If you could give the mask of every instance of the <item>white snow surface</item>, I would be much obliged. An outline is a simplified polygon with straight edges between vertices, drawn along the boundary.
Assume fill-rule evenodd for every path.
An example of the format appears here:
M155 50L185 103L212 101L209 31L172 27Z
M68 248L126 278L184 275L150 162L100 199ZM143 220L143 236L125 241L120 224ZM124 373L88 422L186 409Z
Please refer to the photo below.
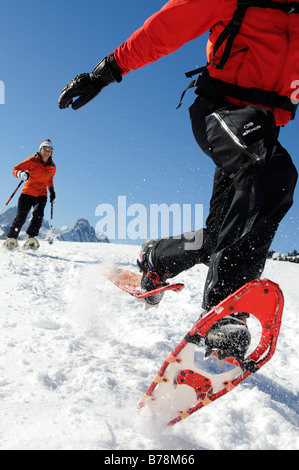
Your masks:
M143 304L123 292L106 279L103 274L112 265L135 270L139 247L126 245L58 242L51 245L41 240L41 249L35 253L19 251L12 253L0 249L0 329L0 450L7 450L153 450L276 450L299 449L298 358L298 317L299 295L298 288L299 264L269 260L263 276L279 284L284 293L285 301L282 327L275 355L260 371L250 377L228 394L171 427L148 421L137 410L137 405L166 357L184 337L198 317L207 267L199 265L177 276L176 281L185 283L185 289L180 293L167 292L158 309L144 310Z

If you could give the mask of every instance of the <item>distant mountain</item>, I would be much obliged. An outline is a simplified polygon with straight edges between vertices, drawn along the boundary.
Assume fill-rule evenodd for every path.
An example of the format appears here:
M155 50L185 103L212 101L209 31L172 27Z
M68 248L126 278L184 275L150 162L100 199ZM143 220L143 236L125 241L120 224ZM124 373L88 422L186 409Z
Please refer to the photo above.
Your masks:
M79 218L76 223L73 229L68 228L63 230L61 234L57 236L57 240L63 241L82 242L99 242L110 243L109 239L105 234L101 233L100 234L96 233L94 228L90 226L89 221L83 218Z
M79 217L73 229L69 227L63 227L59 229L53 229L53 238L62 241L81 242L104 243L110 243L108 237L103 233L99 233L89 224L88 220ZM17 207L11 207L4 212L0 217L0 239L6 239L8 231L17 213ZM38 238L45 239L49 237L50 227L49 222L44 219ZM30 218L30 213L22 229L19 238L21 240L27 237L26 231Z

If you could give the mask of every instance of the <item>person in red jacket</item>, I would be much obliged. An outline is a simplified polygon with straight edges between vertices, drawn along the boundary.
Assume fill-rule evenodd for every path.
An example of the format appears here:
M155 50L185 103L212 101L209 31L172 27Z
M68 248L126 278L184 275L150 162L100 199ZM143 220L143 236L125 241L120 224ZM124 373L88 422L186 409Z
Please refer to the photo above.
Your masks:
M24 247L31 247L37 249L40 245L35 238L39 233L41 227L44 214L44 209L47 202L47 189L49 190L50 196L50 202L53 203L55 199L55 194L53 180L56 170L56 166L52 159L53 145L50 139L46 139L41 142L39 148L39 152L20 163L13 168L13 175L25 182L18 203L17 214L8 232L6 241L3 245L12 249L18 247L17 239L21 229L25 222L29 212L33 207L32 216L26 232L29 238L25 241Z
M299 81L299 2L265 0L259 3L254 0L170 0L111 54L98 63L92 72L78 75L66 85L59 98L59 107L78 109L99 94L103 88L114 82L121 82L124 75L177 50L187 42L211 30L207 47L208 63L191 83L197 96L190 110L192 130L199 146L215 163L214 185L206 228L193 234L193 244L190 234L184 234L179 238L170 238L144 242L138 263L143 273L141 286L148 291L198 263L204 263L209 267L203 295L203 314L244 284L262 275L269 248L281 220L291 206L297 179L297 171L288 153L278 141L279 128L294 118L297 104L294 100L294 85ZM212 326L205 339L207 347L217 350L219 357L230 354L234 343L239 343L239 356L244 357L250 338L242 315L233 315ZM158 303L162 298L158 294L149 298L149 302Z

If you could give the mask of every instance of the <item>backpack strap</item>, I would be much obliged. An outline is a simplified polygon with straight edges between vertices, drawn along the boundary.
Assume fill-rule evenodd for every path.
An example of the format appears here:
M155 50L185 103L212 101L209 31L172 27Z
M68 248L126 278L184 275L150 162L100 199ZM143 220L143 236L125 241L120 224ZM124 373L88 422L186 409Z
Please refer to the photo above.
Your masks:
M181 106L183 98L187 90L193 87L197 88L196 92L198 95L202 93L214 99L217 99L225 101L229 97L233 98L253 104L260 105L271 108L279 108L290 112L292 116L291 119L294 120L298 104L293 101L289 97L280 95L276 92L264 90L252 87L253 88L248 88L226 82L222 80L211 77L206 67L189 72L188 71L189 77L196 74L199 74L197 78L191 81L188 86L183 92L177 109Z
M214 78L210 76L207 69L205 69L202 74L196 79L194 84L198 89L197 94L203 93L208 96L224 100L228 97L234 98L252 104L261 105L270 108L279 108L288 111L292 114L292 119L294 119L298 104L296 104L288 97L280 95L276 92L263 90L258 88L248 88L233 84Z
M214 46L212 58L213 58L219 48L227 38L227 41L223 55L219 63L216 64L216 68L222 69L227 61L231 51L233 43L239 31L244 18L246 12L249 6L249 0L238 0L238 7L234 14L232 19L224 29L218 37L216 41Z

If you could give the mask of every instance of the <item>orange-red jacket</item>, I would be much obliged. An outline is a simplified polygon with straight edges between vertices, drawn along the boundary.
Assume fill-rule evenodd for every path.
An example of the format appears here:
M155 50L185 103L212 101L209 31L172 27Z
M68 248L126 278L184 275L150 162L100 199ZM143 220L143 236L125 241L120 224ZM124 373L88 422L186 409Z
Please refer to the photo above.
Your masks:
M53 178L55 174L56 170L56 166L51 157L46 164L43 163L38 153L33 155L14 167L13 172L14 176L18 177L18 171L28 171L30 177L25 183L21 192L35 197L43 196L47 196L47 188L53 187Z
M228 60L223 70L215 68L224 51L225 43L220 47L208 68L211 76L227 82L249 88L254 87L273 92L293 99L296 85L298 99L299 61L299 19L298 14L287 14L278 10L251 7L247 11L239 32L235 40ZM114 55L117 63L125 74L156 60L165 55L175 51L188 41L195 39L211 29L208 48L209 60L211 49L219 35L231 19L237 7L237 0L169 0L163 8L148 19L143 26L139 29L124 43L115 50ZM285 125L290 119L291 113L282 109L274 108L273 111L277 125ZM231 102L238 104L247 104L236 100L228 98ZM291 0L279 0L287 3ZM194 58L196 64L198 59Z

